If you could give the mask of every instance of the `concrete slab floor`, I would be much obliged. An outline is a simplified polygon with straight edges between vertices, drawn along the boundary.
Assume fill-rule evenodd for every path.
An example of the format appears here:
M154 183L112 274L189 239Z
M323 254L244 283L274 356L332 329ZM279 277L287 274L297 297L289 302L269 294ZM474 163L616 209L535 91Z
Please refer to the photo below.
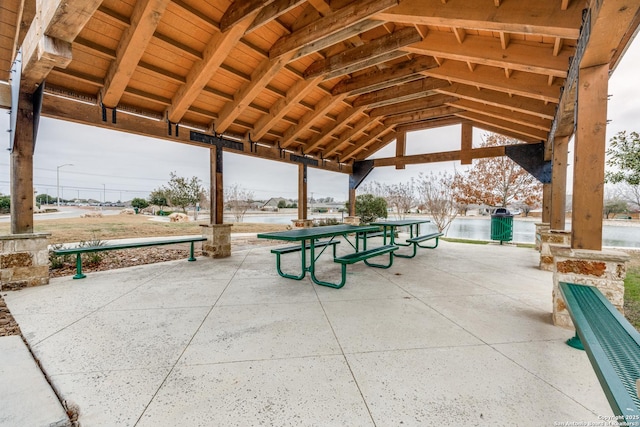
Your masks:
M574 332L552 326L550 309L552 274L536 269L540 258L535 250L509 246L442 243L436 250L422 249L414 259L396 259L391 269L375 269L360 263L348 267L347 286L339 290L313 285L308 277L298 282L277 276L274 256L263 246L235 252L227 259L200 258L194 263L178 261L92 274L80 281L65 278L53 279L48 286L6 293L5 301L57 391L65 398L79 405L81 426L385 426L480 425L537 426L565 422L597 422L612 415L586 354L564 345ZM339 277L339 267L326 252L319 261L318 274L327 279ZM300 269L300 256L292 253L282 265L291 270ZM338 252L350 250L347 244L340 244Z

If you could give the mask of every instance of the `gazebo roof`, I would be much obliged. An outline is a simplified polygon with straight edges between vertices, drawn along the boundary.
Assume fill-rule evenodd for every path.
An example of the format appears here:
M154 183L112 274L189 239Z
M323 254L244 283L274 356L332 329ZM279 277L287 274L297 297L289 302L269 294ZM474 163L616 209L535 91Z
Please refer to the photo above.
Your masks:
M226 149L283 161L302 161L331 170L351 171L352 162L365 159L406 132L464 123L531 143L542 142L549 151L555 138L573 134L577 69L609 63L612 71L638 29L640 1L606 1L546 0L531 2L507 0L307 0L236 1L156 0L51 0L39 2L6 0L0 6L0 81L7 82L18 74L10 71L18 50L22 46L21 92L31 94L46 80L43 94L42 115L193 144L218 142ZM0 84L0 106L9 107L11 98L8 84ZM204 133L225 138L204 139Z

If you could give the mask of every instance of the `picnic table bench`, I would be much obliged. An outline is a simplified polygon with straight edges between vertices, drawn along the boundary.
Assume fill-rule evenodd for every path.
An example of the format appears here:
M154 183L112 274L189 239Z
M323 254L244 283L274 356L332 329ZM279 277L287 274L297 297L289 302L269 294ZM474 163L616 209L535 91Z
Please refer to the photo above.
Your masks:
M177 238L136 242L108 244L104 245L86 246L70 248L55 249L51 252L58 256L71 255L76 255L76 275L73 276L73 279L81 279L87 277L82 272L82 261L81 254L86 253L134 248L173 244L190 243L190 252L188 261L196 261L194 254L194 243L208 240L203 236L190 236Z
M440 232L436 232L428 234L410 238L406 241L414 244L419 247L423 248L434 249L438 247L439 237L443 236L444 234ZM435 237L435 245L429 246L420 245L420 242L422 242L434 239Z
M391 220L377 221L370 224L383 227L383 231L379 232L384 236L384 243L387 244L386 240L387 234L390 238L390 244L400 246L411 247L412 251L408 254L404 253L402 254L398 253L393 256L404 258L412 258L416 256L417 252L417 247L433 249L437 247L438 243L438 238L444 234L436 232L424 235L420 235L420 224L431 222L425 219L406 219L402 220ZM398 227L409 227L409 236L404 243L396 241ZM420 245L420 242L436 238L436 244L432 246L426 246Z
M585 350L612 409L617 418L618 425L640 426L640 334L608 300L596 287L560 282L559 287L576 330L576 336L566 342L573 347Z

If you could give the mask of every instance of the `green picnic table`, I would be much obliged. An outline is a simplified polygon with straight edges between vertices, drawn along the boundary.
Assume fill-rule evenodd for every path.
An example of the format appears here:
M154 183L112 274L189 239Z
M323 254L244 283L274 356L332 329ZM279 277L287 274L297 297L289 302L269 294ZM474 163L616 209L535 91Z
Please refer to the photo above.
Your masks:
M357 236L362 233L378 231L380 227L374 226L356 226L343 224L341 225L307 228L257 234L258 238L278 240L293 242L299 242L299 247L293 246L271 249L272 253L276 254L276 266L278 274L283 277L301 281L308 271L313 282L319 285L337 288L343 287L346 281L346 265L363 261L369 266L381 268L390 268L393 262L393 252L399 248L394 245L385 245L367 250L365 245L362 251L359 250L358 238L355 239L355 244L349 240L348 235L353 234ZM316 261L329 246L333 246L333 255L334 261L341 264L341 282L335 283L319 280L316 276ZM281 263L281 255L301 251L301 270L299 274L290 274L282 272ZM339 241L338 237L342 237L354 248L355 252L341 257L336 257L335 248ZM389 253L389 262L385 264L379 264L367 261L368 259ZM307 265L306 250L309 250L309 265ZM317 255L315 251L322 248ZM322 242L323 238L329 239Z
M420 224L431 222L425 219L406 219L401 220L377 221L369 225L383 227L383 231L382 233L384 244L386 244L387 235L389 236L391 245L402 246L408 247L412 246L412 250L411 254L394 254L395 256L405 258L412 258L416 256L418 246L419 247L434 249L438 244L438 238L444 234L437 232L424 235L420 235ZM410 236L404 243L396 242L395 237L396 229L400 227L408 227ZM436 242L434 246L424 246L420 245L420 242L436 238Z

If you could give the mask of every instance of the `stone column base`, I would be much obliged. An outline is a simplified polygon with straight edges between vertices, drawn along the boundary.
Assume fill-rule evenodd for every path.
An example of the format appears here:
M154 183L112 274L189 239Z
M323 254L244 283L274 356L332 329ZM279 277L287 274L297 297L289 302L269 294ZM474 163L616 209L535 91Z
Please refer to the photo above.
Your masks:
M558 246L571 247L571 232L562 230L549 230L541 233L541 241L540 258L539 269L546 271L553 271L554 267L554 261L551 249L551 246Z
M540 252L541 250L542 245L541 236L543 232L545 232L549 231L550 227L550 223L536 223L535 226L535 249Z
M313 226L313 220L309 219L293 219L295 220L291 220L293 224L294 228L312 228Z
M356 216L346 216L345 218L344 216L343 222L346 224L357 226L359 226L361 221L360 217Z
M48 233L13 234L0 236L0 291L20 289L26 287L45 285L49 283L49 263L48 242L49 232Z
M626 275L626 262L631 258L626 253L612 250L600 251L575 249L559 246L552 246L551 249L554 261L553 314L553 320L555 325L568 328L574 327L564 301L559 290L559 282L566 282L597 287L608 300L623 314L624 307L624 279Z
M209 224L207 225L201 224L203 237L207 237L207 241L203 242L202 251L204 256L215 258L225 258L231 256L231 240L230 231L232 224Z

